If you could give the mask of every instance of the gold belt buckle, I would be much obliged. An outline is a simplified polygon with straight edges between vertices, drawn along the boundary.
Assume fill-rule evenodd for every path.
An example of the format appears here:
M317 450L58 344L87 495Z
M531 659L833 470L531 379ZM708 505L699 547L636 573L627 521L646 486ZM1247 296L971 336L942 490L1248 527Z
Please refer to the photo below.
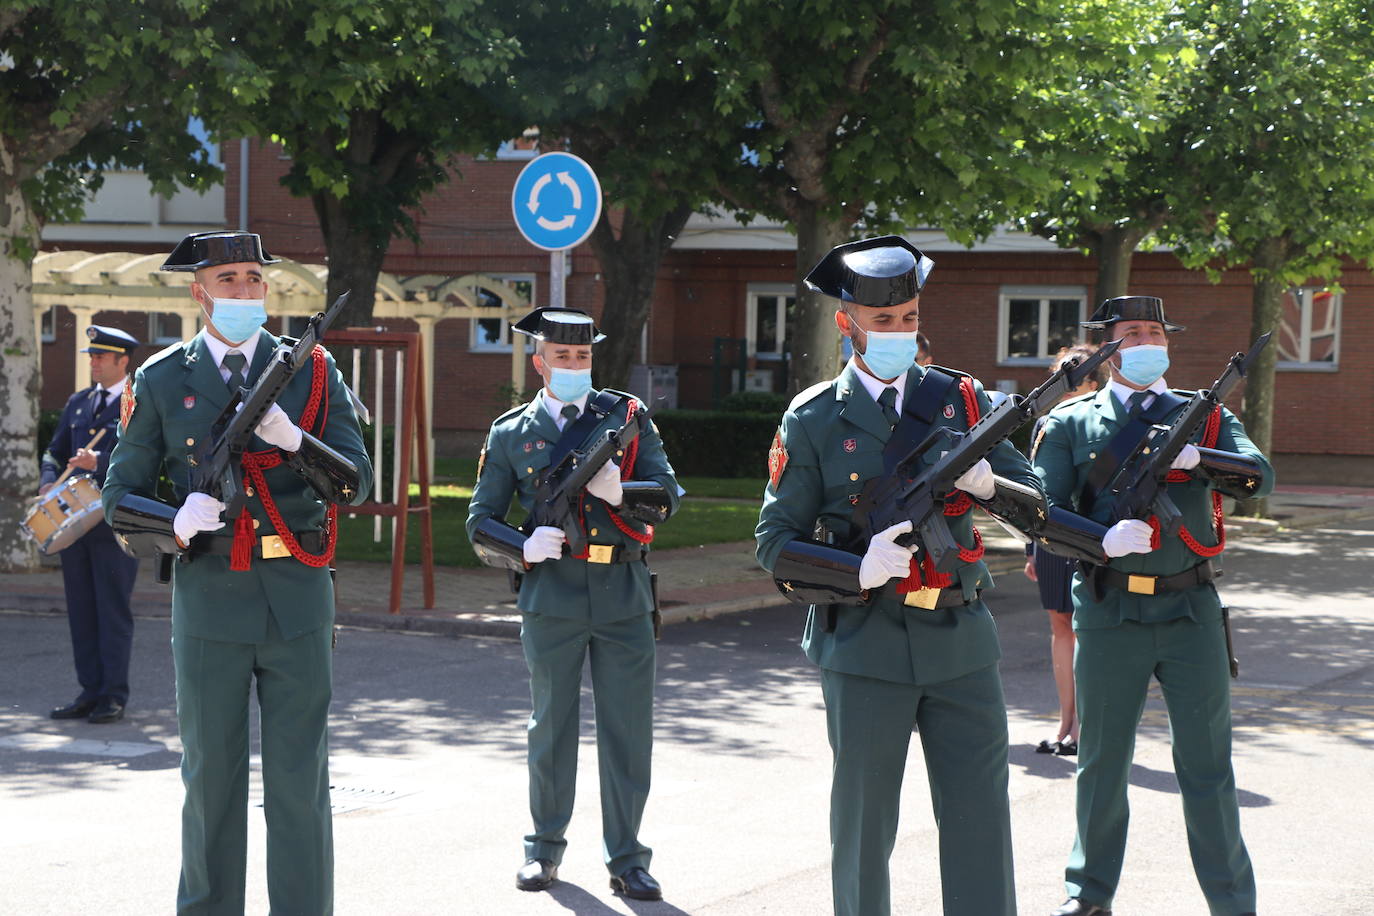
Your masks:
M1130 593L1146 595L1155 595L1155 589L1156 577L1152 576L1132 575L1128 574L1128 580L1127 589Z
M936 609L942 588L927 587L906 593L903 604L909 607L915 607L927 610Z
M609 564L613 562L614 552L614 545L602 545L590 544L588 547L588 563Z
M264 535L261 540L261 555L263 559L281 558L291 556L291 552L280 535Z

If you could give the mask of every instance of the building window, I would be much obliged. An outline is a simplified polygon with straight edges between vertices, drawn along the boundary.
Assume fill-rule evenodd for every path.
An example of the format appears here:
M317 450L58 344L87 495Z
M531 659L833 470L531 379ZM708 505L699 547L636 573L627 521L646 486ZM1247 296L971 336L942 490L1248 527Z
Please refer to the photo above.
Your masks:
M534 158L539 154L537 139L526 138L503 141L496 151L495 160L526 160Z
M747 295L747 333L749 353L761 360L780 360L790 351L791 319L795 305L795 289L792 285L774 284L750 284Z
M182 342L182 317L174 313L148 313L148 344L156 346L163 346Z
M506 320L501 317L471 319L470 349L474 352L510 353L512 346L512 333ZM535 293L535 277L529 274L510 275L492 274L492 278L502 281L512 287L525 302L510 304L519 307L533 304ZM479 287L476 291L478 308L500 309L502 297L496 292ZM526 351L532 350L532 346L527 344Z
M1342 295L1340 291L1327 288L1294 288L1284 294L1279 332L1277 336L1277 368L1295 370L1334 370L1338 367L1340 318Z
M1060 348L1082 341L1084 335L1078 323L1086 319L1087 291L1081 287L1004 287L999 296L999 364L1018 365L1048 365ZM933 346L938 347L939 341L932 341Z
M52 343L56 341L56 306L48 308L42 315L40 321L40 339L42 343Z

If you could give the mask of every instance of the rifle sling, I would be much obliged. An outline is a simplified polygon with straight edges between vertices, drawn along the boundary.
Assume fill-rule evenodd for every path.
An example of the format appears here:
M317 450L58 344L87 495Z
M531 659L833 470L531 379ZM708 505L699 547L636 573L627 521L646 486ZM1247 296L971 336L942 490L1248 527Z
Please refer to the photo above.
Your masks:
M1080 512L1089 513L1118 470L1133 454L1150 429L1175 409L1188 402L1169 390L1157 395L1149 407L1129 420L1099 453L1089 469L1079 502Z
M945 401L947 392L959 380L957 376L935 367L928 367L917 386L903 400L902 413L883 451L884 474L890 475L899 461L911 452L927 435L938 410Z
M592 433L606 416L610 414L623 400L622 396L602 390L587 402L587 407L576 420L566 426L551 453L550 467L555 467L571 450L585 446Z

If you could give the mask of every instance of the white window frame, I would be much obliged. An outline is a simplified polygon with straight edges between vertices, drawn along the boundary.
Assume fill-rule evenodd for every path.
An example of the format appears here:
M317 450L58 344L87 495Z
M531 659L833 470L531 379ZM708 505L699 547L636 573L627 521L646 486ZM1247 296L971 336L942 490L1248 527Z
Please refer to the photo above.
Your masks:
M180 330L175 336L157 335L159 319L164 317L175 318L179 323L185 320L180 314L173 312L148 312L147 339L149 345L160 347L182 342L184 338Z
M757 321L760 296L779 296L779 303L774 307L778 309L779 348L786 339L787 323L786 309L788 296L795 301L796 287L790 284L774 283L751 283L747 285L746 306L746 327L747 355L762 361L782 361L786 355L781 351L757 351Z
M1087 320L1089 293L1086 286L1004 286L999 290L998 305L998 366L1050 366L1055 355L1047 352L1049 300L1075 298L1079 300L1079 321ZM1032 357L1009 357L1008 337L1010 325L1010 299L1040 299L1040 309L1037 348L1039 355ZM1079 327L1076 342L1086 341L1085 330ZM938 341L932 341L932 346L938 346Z
M512 345L509 341L512 337L507 320L499 315L494 315L489 319L474 318L469 320L469 353L511 353ZM532 273L491 273L486 275L493 279L502 281L513 286L518 283L529 282L529 302L532 307L536 301L537 287L537 276ZM501 320L501 343L489 343L483 340L479 323L483 320ZM533 343L526 339L525 352L533 352Z
M1291 371L1334 372L1339 370L1341 330L1343 307L1343 290L1326 287L1297 287L1286 291L1297 300L1299 308L1298 348L1300 357L1296 360L1277 360L1276 370ZM1333 359L1329 362L1311 359L1313 310L1312 301L1314 294L1330 291L1334 297ZM1281 313L1279 330L1282 331L1283 317Z

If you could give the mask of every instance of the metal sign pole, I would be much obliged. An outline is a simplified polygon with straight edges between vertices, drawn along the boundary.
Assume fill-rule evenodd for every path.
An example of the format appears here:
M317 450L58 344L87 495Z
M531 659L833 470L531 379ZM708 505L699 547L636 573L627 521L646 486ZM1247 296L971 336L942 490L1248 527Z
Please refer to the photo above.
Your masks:
M566 267L565 252L561 250L549 251L550 278L549 305L554 308L564 308L566 300Z

